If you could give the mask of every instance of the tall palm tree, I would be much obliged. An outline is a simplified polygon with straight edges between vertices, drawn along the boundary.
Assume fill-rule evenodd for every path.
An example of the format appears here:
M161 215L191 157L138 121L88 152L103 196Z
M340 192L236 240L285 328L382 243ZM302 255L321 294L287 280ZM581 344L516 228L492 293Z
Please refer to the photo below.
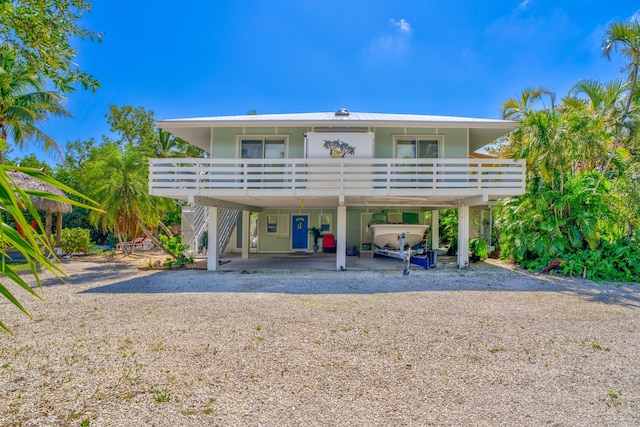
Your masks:
M15 145L22 146L26 142L31 140L44 145L45 150L53 148L60 152L58 144L50 137L39 129L39 125L49 117L70 117L71 115L63 106L65 99L59 93L45 90L45 83L41 77L28 70L17 58L14 52L5 47L0 47L0 164L4 161L2 152L7 146L9 137Z
M632 103L638 80L638 72L640 68L640 22L622 22L612 23L609 28L605 33L605 37L603 41L602 48L604 54L610 61L612 51L618 52L629 61L626 68L629 74L628 80L629 84L629 91L623 112L621 114L616 133L607 161L604 165L600 179L600 182L611 165L622 136L624 125L623 125Z
M148 190L148 164L146 158L141 153L141 148L128 144L122 150L116 143L108 143L99 148L97 159L89 164L86 171L86 179L92 183L91 196L97 201L104 212L90 212L90 221L97 226L101 224L105 228L113 229L115 235L122 243L130 238L135 238L139 230L149 237L158 247L163 248L162 244L149 230L157 227L160 222L161 215L173 205L172 200L150 196Z
M602 170L607 159L607 154L617 131L619 118L624 104L624 96L629 88L629 82L618 79L604 83L594 80L581 80L572 86L567 97L563 99L563 105L566 114L574 114L572 134L580 140L580 150L576 153L581 169Z

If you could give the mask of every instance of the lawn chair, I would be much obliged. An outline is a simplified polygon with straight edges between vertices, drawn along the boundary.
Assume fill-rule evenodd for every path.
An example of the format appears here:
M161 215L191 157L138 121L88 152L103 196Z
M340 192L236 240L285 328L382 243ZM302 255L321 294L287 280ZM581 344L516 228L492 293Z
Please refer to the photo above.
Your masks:
M143 236L145 237L135 239L134 244L134 246L136 250L145 251L152 249L154 245L152 241L146 236Z

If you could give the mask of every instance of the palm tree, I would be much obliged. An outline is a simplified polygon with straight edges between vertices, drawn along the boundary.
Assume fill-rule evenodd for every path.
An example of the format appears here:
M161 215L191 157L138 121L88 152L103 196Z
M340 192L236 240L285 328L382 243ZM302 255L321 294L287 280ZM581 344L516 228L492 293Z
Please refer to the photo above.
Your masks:
M590 111L598 113L599 116L602 117L611 112L618 106L623 95L629 88L629 82L625 82L619 79L614 80L603 84L599 81L590 79L585 79L579 81L572 86L569 92L570 97L576 98L581 95L585 95L588 101L586 105Z
M563 99L563 106L565 114L573 114L572 123L572 135L580 141L579 149L576 153L576 160L575 165L581 170L602 170L606 161L610 143L615 137L617 126L618 118L623 107L623 98L629 87L629 83L618 79L604 83L594 80L581 80L572 86L567 97Z
M544 96L549 97L551 110L555 105L555 93L550 89L542 86L537 88L527 88L523 90L519 98L510 98L504 101L501 107L500 112L503 119L519 120L533 111L533 106L536 101L542 100Z
M159 158L168 158L185 157L185 152L186 142L180 138L176 137L170 133L158 128L158 139L154 142L152 157Z
M4 162L2 151L6 148L9 136L13 143L19 146L30 140L43 144L46 151L53 147L59 152L59 146L54 140L39 129L39 124L50 116L59 117L71 117L70 113L63 108L64 98L58 93L44 90L45 83L41 77L28 70L16 57L15 53L5 47L0 47L0 163Z
M624 109L620 116L614 140L607 160L603 168L600 180L601 181L611 164L621 139L625 121L629 112L631 106L638 80L638 73L640 66L640 22L622 22L612 23L609 28L605 33L605 37L603 41L602 48L604 54L610 61L612 50L621 53L629 62L626 67L629 74L628 82L630 87Z
M90 212L90 221L97 226L102 224L103 228L113 229L114 233L121 243L131 237L135 238L139 230L147 236L159 247L163 248L162 244L153 234L150 230L156 228L159 224L162 213L168 210L173 204L172 200L150 196L148 190L148 164L145 157L141 154L141 148L128 144L122 150L116 143L107 143L99 148L97 159L88 165L86 173L87 180L92 183L91 195L97 201L104 212Z

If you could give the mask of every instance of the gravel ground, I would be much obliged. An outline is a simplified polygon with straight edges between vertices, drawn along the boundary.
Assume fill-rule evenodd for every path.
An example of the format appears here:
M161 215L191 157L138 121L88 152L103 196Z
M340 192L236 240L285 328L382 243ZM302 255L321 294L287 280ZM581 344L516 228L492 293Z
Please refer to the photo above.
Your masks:
M636 285L615 286L529 274L483 263L463 272L453 269L415 270L407 277L396 271L260 271L256 272L140 271L130 263L86 261L70 261L65 267L72 277L63 285L44 274L46 305L16 291L35 318L31 320L0 299L0 316L15 334L0 334L0 426L169 426L234 425L325 426L527 425L626 426L640 425L640 291Z

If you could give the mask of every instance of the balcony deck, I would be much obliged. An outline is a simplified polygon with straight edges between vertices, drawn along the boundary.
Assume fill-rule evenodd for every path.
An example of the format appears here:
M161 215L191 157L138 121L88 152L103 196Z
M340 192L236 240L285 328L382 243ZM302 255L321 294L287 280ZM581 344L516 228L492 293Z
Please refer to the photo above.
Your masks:
M150 159L149 190L152 195L181 199L200 197L258 207L300 207L301 203L309 207L326 207L337 206L339 196L347 206L447 206L459 200L478 196L492 199L523 194L525 187L525 162L505 159L407 159L387 158L365 159L300 158L276 159L211 159L190 158L186 159Z

